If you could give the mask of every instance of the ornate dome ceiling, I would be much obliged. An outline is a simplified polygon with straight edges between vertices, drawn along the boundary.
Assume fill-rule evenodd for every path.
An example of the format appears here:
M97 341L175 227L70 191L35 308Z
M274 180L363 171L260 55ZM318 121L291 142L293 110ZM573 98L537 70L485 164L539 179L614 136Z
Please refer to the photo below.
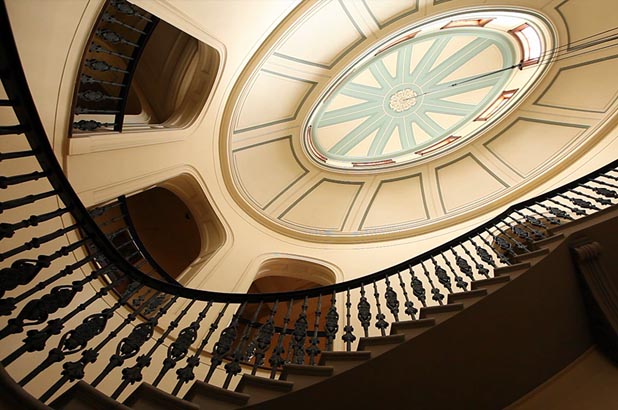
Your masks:
M254 219L283 234L315 242L363 242L396 239L434 230L483 214L520 197L560 170L555 166L584 153L596 133L615 113L610 75L618 67L609 50L591 64L583 54L552 62L557 46L562 52L572 39L593 35L568 25L569 18L575 19L577 8L545 2L522 9L520 0L486 1L483 7L470 8L468 0L425 1L332 0L303 2L277 27L246 66L235 85L225 109L220 142L225 184L237 203ZM583 100L573 95L592 93L606 104L600 110L590 111Z
M341 169L374 169L409 163L418 159L425 158L461 143L486 127L497 117L489 111L496 102L507 97L510 101L502 109L506 109L526 92L517 86L541 74L544 63L539 61L540 53L548 48L541 33L534 27L539 24L523 13L476 12L457 14L420 25L414 25L378 43L364 54L359 61L347 67L324 92L308 122L304 140L306 149L318 163ZM525 44L513 33L515 29L526 30ZM527 62L526 71L518 70L520 62Z

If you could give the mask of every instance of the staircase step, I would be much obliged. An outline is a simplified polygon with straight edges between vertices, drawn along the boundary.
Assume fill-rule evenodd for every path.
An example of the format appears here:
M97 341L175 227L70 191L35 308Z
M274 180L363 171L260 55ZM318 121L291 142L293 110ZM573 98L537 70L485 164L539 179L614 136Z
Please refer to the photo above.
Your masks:
M250 396L248 403L249 405L258 403L275 398L292 391L294 384L291 382L244 374L241 379L236 389L236 392L244 393Z
M486 289L475 289L473 290L449 294L447 299L449 304L451 304L462 301L466 306L470 304L474 303L487 295L488 293Z
M358 344L357 350L366 351L370 351L373 357L377 356L385 352L390 350L401 343L405 342L405 336L402 334L393 334L385 336L361 337Z
M51 407L56 410L131 410L130 408L120 403L101 392L85 382L79 381L51 403Z
M551 244L552 245L555 245L559 243L563 240L565 239L565 238L564 234L560 233L561 234L555 234L546 238L540 240L534 241L535 246L538 248L542 248L547 247L552 248Z
M498 276L490 278L485 279L477 280L471 283L471 287L473 290L481 288L487 289L489 292L493 291L502 286L506 283L510 281L510 277L507 275L501 275L503 276Z
M545 256L549 254L550 250L550 249L546 248L542 248L528 253L519 255L514 258L515 261L519 263L526 262L535 262L541 259Z
M524 263L519 263L507 266L503 266L495 269L493 274L496 276L500 276L510 274L520 274L528 270L532 265L528 262Z
M395 322L391 325L391 334L403 334L407 340L412 338L422 333L435 325L435 319L431 318L427 318L425 319L411 320Z
M333 375L337 375L357 366L371 359L371 352L367 351L328 351L322 353L320 358L319 365L328 365L334 367Z
M231 410L246 405L249 399L249 395L214 386L204 382L196 381L184 397L185 400L198 405L201 410Z
M282 380L293 382L294 386L294 391L303 388L321 381L325 378L331 377L334 373L334 366L323 366L286 364L283 368L280 378Z
M420 318L426 318L429 316L435 319L437 324L444 321L453 316L459 311L463 310L464 306L462 303L455 303L453 304L439 305L435 306L425 307L421 308L420 313Z
M139 387L124 401L124 404L135 410L168 410L172 409L177 410L201 410L198 405L179 398L161 390L147 383L141 383Z

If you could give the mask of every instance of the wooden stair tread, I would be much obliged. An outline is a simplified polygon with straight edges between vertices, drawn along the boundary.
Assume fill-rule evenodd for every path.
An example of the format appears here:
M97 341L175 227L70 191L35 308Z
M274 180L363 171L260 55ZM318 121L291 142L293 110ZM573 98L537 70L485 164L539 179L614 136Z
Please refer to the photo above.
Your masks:
M371 359L371 352L367 351L358 350L356 351L332 351L322 352L319 362L319 365L323 365L329 361L365 361Z
M564 234L560 233L559 234L555 234L539 240L533 242L536 247L538 248L550 245L551 244L564 240L565 238Z
M333 366L316 365L307 365L287 364L283 366L283 370L280 377L280 380L287 380L287 377L292 374L297 375L309 376L324 377L329 377L333 374L334 370Z
M510 277L507 275L501 275L503 276L499 276L478 280L471 283L471 287L473 290L481 288L485 286L488 286L498 284L503 284L510 281Z
M185 395L183 400L192 401L199 395L215 400L241 406L245 405L249 399L249 395L239 392L233 391L216 386L200 381L196 381Z
M283 392L287 392L291 391L293 387L293 383L288 381L272 379L258 376L255 376L244 373L235 391L242 393L244 389L250 386L269 390Z
M413 329L420 328L431 327L435 325L435 319L431 318L423 318L425 319L410 320L395 322L392 323L391 328L391 334L397 333L399 331L406 329Z
M0 404L0 408L27 410L55 410L41 402L31 395L16 382L6 371L2 365L0 365L0 388L2 403L5 407Z
M528 262L524 262L526 263L519 263L507 266L503 266L495 269L494 272L494 276L499 276L511 273L520 271L524 271L530 268L531 266L532 265Z
M51 407L57 410L64 410L69 404L71 409L81 408L91 410L130 410L130 408L120 403L83 381L79 381L51 403Z
M520 263L528 260L543 256L548 255L550 251L550 249L546 248L540 248L542 249L535 250L528 253L522 254L517 256L513 258L515 261Z
M199 406L177 397L159 389L147 383L141 383L138 387L124 402L124 404L134 409L155 410L159 409L190 410L200 410Z
M448 295L448 304L453 304L459 301L474 298L484 297L488 294L487 290L480 288L481 289L476 289L463 292L454 293Z
M420 318L424 318L430 314L434 314L452 312L457 312L463 310L464 306L462 303L453 303L455 304L435 305L437 306L422 307L420 311Z
M365 350L365 347L370 346L381 346L386 345L399 344L405 341L405 336L401 334L392 334L390 335L382 336L378 336L362 337L359 339L358 350Z

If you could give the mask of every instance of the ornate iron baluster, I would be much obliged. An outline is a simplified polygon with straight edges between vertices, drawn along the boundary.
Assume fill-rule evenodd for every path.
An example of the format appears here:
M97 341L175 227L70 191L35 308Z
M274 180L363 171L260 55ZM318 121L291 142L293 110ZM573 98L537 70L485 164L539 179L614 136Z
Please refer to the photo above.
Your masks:
M548 211L553 215L559 218L570 220L574 220L574 218L565 211L559 208L551 206L551 207L546 205L542 203L538 203L536 204L544 208ZM568 209L572 209L568 206L555 201L551 199L548 199L548 201L559 205L564 207Z
M439 305L443 305L443 302L444 296L440 291L435 285L432 280L428 271L425 266L423 261L421 261L421 265L425 275L430 285L431 289L432 296L432 300L436 301Z
M153 386L157 386L169 370L175 367L177 363L185 357L191 344L196 340L196 330L192 330L192 327L199 327L199 324L205 317L213 302L208 302L205 308L201 311L196 320L192 322L189 326L181 330L174 340L169 346L161 369L153 382ZM179 326L181 320L193 306L196 300L192 299L183 309L178 317L175 318L168 327L168 335L174 329Z
M125 23L124 22L117 19L109 13L108 12L104 12L101 18L102 20L107 22L110 23L119 25L126 28L130 30L141 34L143 35L147 34L145 32Z
M124 0L111 0L111 6L112 6L122 13L130 16L134 16L142 19L148 22L152 22L152 20L145 16L139 13L131 4Z
M529 253L530 251L523 243L519 241L515 238L508 234L508 232L504 230L497 225L495 225L495 228L501 233L512 243L520 250L524 252Z
M458 254L456 250L452 247L448 248L455 257L455 263L458 267L460 272L466 276L472 281L474 281L474 277L472 267L467 260ZM463 246L463 243L460 244L469 257L471 256Z
M5 189L10 186L19 184L31 181L35 181L48 176L47 172L35 171L27 174L22 174L10 176L0 176L0 189Z
M27 242L22 245L0 254L0 262L10 257L18 254L25 251L38 248L43 244L47 243L79 228L80 227L76 224L69 226L41 236L40 237L36 237Z
M333 341L335 340L337 332L339 329L339 315L337 311L336 304L336 293L334 290L331 297L331 304L327 312L325 317L325 321L326 347L326 351L333 351Z
M605 188L601 188L595 187L600 191L594 191L601 194L602 195L613 198L617 198L618 194L612 190L607 189ZM616 189L618 186L608 183L599 179L593 179L592 182L612 188Z
M41 270L50 266L53 261L63 256L67 256L73 251L84 245L87 240L80 240L70 245L61 247L59 250L50 255L39 255L38 260L28 259L19 259L14 261L11 266L0 270L0 299L4 296L5 292L16 288L21 285L25 285L31 282L39 274Z
M351 343L355 341L357 337L353 333L354 329L351 323L351 307L352 305L350 299L350 291L349 287L346 291L346 325L344 328L344 334L342 335L342 339L346 345L346 351L351 351Z
M187 365L183 368L176 371L178 381L172 393L174 395L178 394L182 385L194 379L195 375L193 370L201 363L199 359L210 340L212 336L218 328L221 321L230 303L226 303L217 316L214 322L210 326L208 332L201 342L196 351L192 356L187 359ZM212 375L211 375L207 377L207 383ZM211 305L210 301L207 305Z
M597 211L601 210L596 206L591 203L591 202L584 200L580 198L574 198L567 196L563 194L557 194L557 196L569 201L573 204L581 208ZM587 215L584 209L578 209L582 212L581 214L576 210L573 211L578 215L582 215L583 216Z
M112 71L121 73L125 74L129 74L129 72L118 67L113 66L104 61L95 59L89 59L85 61L85 66L95 71L105 72L106 71Z
M68 212L69 212L68 208L61 208L54 211L45 213L38 215L33 215L28 218L16 223L8 224L10 223L0 223L0 239L11 238L14 234L17 231L24 228L36 226L43 222L50 220L63 215Z
M92 314L85 318L83 322L63 335L56 348L50 350L46 359L22 379L18 384L23 387L43 371L55 363L61 362L68 355L80 352L86 348L89 342L104 331L109 319L113 316L114 312L124 305L133 294L133 290L123 294L114 305L109 308L104 309L99 313ZM137 285L136 291L140 289L144 285Z
M99 128L104 127L111 127L115 126L115 123L110 123L106 122L102 123L97 121L91 120L80 120L73 123L73 128L82 131L93 131Z
M596 197L580 191L573 188L572 192L584 197L591 199L600 204L606 206L610 206L612 205L612 201L608 199ZM587 188L588 187L584 185L583 187Z
M476 270L477 270L478 274L487 278L489 278L489 269L488 269L473 255L471 253L465 246L465 242L462 242L460 245L466 255L474 262ZM473 243L474 246L476 246L471 238L468 239ZM470 280L474 280L472 276ZM476 250L478 254L478 249L476 249ZM489 258L493 261L491 257Z
M368 330L370 325L371 316L370 309L370 305L365 295L364 285L361 283L361 297L357 306L358 312L358 316L357 316L360 321L363 328L365 337L369 336Z
M50 320L45 328L37 330L31 330L27 332L23 345L1 361L2 366L6 367L27 352L42 351L50 337L61 333L65 323L83 311L89 306L108 293L112 289L128 278L120 277L108 285L102 288L86 301L82 303L62 318ZM40 303L40 309L35 310L36 314L34 320L37 320L44 316L47 318L49 315L57 310L58 302L52 301L47 303L43 301L44 296L40 299L36 299L28 303L24 309L31 303ZM131 283L123 295L130 296L139 290L139 285L135 283ZM94 280L107 271L108 267L93 272L84 279ZM48 295L53 298L57 297L50 292ZM41 323L47 319L43 319Z
M439 283L447 289L449 293L453 293L452 287L451 284L451 280L448 276L446 271L442 267L438 265L434 257L432 255L430 258L434 266L435 274L438 279Z
M526 229L533 234L535 240L539 240L546 237L545 233L533 227L539 227L543 229L547 229L547 227L542 221L535 217L531 215L527 214L523 214L522 212L515 210L514 213L518 215L523 217L525 222L520 223L527 228ZM515 218L511 217L513 220L517 220ZM523 209L529 209L528 207Z
M131 46L135 48L141 47L140 45L133 42L129 41L119 34L112 30L106 29L98 29L95 33L98 37L102 39L102 40L111 44L123 44Z
M304 364L305 353L305 349L304 347L307 335L308 322L307 318L308 298L305 296L302 307L301 312L294 325L294 329L292 333L292 338L290 344L291 348L288 350L292 352L292 363L297 364Z
M165 315L171 306L177 301L178 297L176 296L169 300L167 304L160 308L156 315L144 322L134 327L129 335L121 340L116 349L116 353L110 357L109 363L106 367L91 384L95 388L114 368L122 366L126 360L137 355L143 346L152 336L160 318ZM133 320L144 310L152 309L156 308L165 301L166 295L162 294L157 294L153 300L146 303L139 309L133 312L126 320Z
M218 341L215 344L213 350L213 354L211 358L211 364L207 375L205 381L208 382L214 373L215 369L223 362L223 357L229 353L237 337L238 325L239 320L246 306L247 302L243 302L234 315L229 326L224 329L221 334Z
M81 260L73 264L67 266L56 274L51 276L48 278L31 287L26 291L19 295L14 297L4 298L0 300L0 316L6 316L11 315L16 308L16 304L30 297L36 293L44 289L49 285L64 277L68 276L73 273L73 271L90 262L97 256L93 254L88 256ZM5 281L1 279L4 286L10 284L10 280Z
M242 369L239 363L244 359L246 348L246 343L249 338L249 333L254 326L258 319L259 314L263 305L261 300L254 314L250 323L246 324L241 338L235 349L234 353L232 355L232 361L228 362L224 367L226 372L226 378L223 385L224 390L228 388L233 376L236 376Z
M100 53L112 55L129 61L134 59L132 57L110 50L97 44L93 42L88 49L92 53ZM82 79L84 75L85 76L90 78L85 80L81 79L80 80L81 83L92 83L97 82L104 83L112 85L124 87L126 85L123 84L98 80L96 80L92 77L82 74Z
M375 280L373 283L374 293L374 297L376 301L376 310L377 310L375 326L380 330L382 336L386 336L385 330L389 325L385 320L385 316L381 310L381 305L379 299L379 294Z
M464 279L464 278L458 275L453 268L449 260L445 257L445 253L441 253L441 255L444 261L454 278L456 283L456 286L464 291L468 290L467 289L468 284ZM450 249L452 253L452 248L450 248Z
M27 150L25 151L4 152L4 153L0 152L0 162L6 160L22 158L33 156L35 155L35 152L31 150ZM0 106L5 106L8 104L2 104L2 100L0 100Z
M321 352L319 345L319 339L318 335L320 318L321 314L321 299L322 295L319 295L318 298L317 307L315 315L315 318L313 335L310 340L310 345L307 349L310 361L310 365L315 366L315 359Z
M384 295L387 302L386 304L389 310L394 317L395 321L399 321L399 316L398 316L400 304L397 297L397 294L391 286L388 274L385 277L386 290ZM405 293L405 288L404 291Z
M283 340L287 332L287 329L290 321L293 304L294 300L290 299L288 310L284 319L284 323L283 328L279 336L277 344L269 360L271 367L270 379L274 379L276 374L277 368L283 365L284 361L282 354L286 351L283 347Z
M411 318L411 319L415 320L416 318L415 316L418 310L414 307L413 302L410 300L406 289L405 284L400 273L401 272L397 272L398 280L399 278L399 283L403 293L405 301L404 305L406 309L405 308L404 313L408 314Z
M501 263L506 265L510 265L511 263L506 254L501 253L496 250L483 236L479 234L478 237L488 248L492 250L493 253L497 256ZM483 257L482 253L489 255L486 249L479 247L477 249L477 253L483 260L483 261L487 262ZM508 241L507 243L504 239L502 243L508 246ZM490 235L495 241L495 237L490 233ZM486 233L488 231L485 229Z
M30 194L20 198L6 201L0 203L0 215L3 211L19 207L30 204L35 202L49 197L56 196L57 192L54 190L36 194Z
M504 253L498 253L494 246L492 248L502 262L506 264L511 264L507 256L508 254L512 257L516 257L517 255L513 249L511 243L507 240L501 236L493 234L492 232L487 229L483 230L490 235L494 242ZM481 235L481 239L484 240L484 239Z
M416 276L411 264L409 266L409 273L411 277L411 288L412 286L414 296L420 301L423 307L427 306L426 303L426 292L422 283Z
M255 375L259 366L263 365L266 353L270 346L275 331L274 318L276 314L279 303L277 299L274 304L268 319L259 329L254 339L255 350L254 353L254 363L251 374Z
M85 374L85 368L88 364L96 362L100 351L104 347L111 341L116 338L122 329L129 325L146 307L151 306L157 307L164 301L164 295L160 294L154 294L141 308L131 313L102 341L94 348L83 350L81 360L73 362L65 362L63 365L62 377L39 398L40 401L45 402L67 382L82 379ZM156 317L146 322L139 324L133 328L129 335L121 340L116 349L116 353L110 357L110 362L94 381L91 385L95 388L104 377L116 367L120 366L126 359L132 357L137 354L142 345L151 337L159 317L168 310L164 308L159 311Z

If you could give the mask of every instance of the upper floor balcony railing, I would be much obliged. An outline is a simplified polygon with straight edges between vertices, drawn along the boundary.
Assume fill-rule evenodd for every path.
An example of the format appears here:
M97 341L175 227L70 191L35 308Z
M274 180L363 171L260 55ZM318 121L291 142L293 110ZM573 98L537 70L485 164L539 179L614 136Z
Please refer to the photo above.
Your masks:
M130 98L131 84L140 59L151 35L159 22L158 18L123 0L108 0L103 8L90 37L88 48L84 52L79 76L75 91L73 113L73 130L91 132L100 129L122 132Z
M0 154L2 201L0 272L0 338L4 346L1 363L27 389L36 382L39 400L50 403L73 381L83 379L116 399L129 396L131 384L144 380L176 396L192 397L198 384L208 383L228 389L235 387L239 374L246 373L274 379L289 365L315 366L337 349L352 351L354 342L375 335L386 335L387 328L404 324L432 325L423 314L442 309L462 309L458 305L446 303L456 295L466 292L483 293L474 284L502 281L496 270L518 264L519 255L536 252L536 241L547 238L552 227L614 207L618 200L618 161L554 190L512 206L476 228L433 249L373 274L323 287L277 294L250 294L220 293L188 288L154 278L137 269L101 229L86 210L63 173L50 146L23 72L4 5L0 3L0 75L7 98L0 100L0 109L13 111L17 121L0 125L0 136L10 149ZM29 143L29 149L11 149L23 145L24 138ZM252 379L245 375L240 388ZM119 296L107 296L115 288Z

